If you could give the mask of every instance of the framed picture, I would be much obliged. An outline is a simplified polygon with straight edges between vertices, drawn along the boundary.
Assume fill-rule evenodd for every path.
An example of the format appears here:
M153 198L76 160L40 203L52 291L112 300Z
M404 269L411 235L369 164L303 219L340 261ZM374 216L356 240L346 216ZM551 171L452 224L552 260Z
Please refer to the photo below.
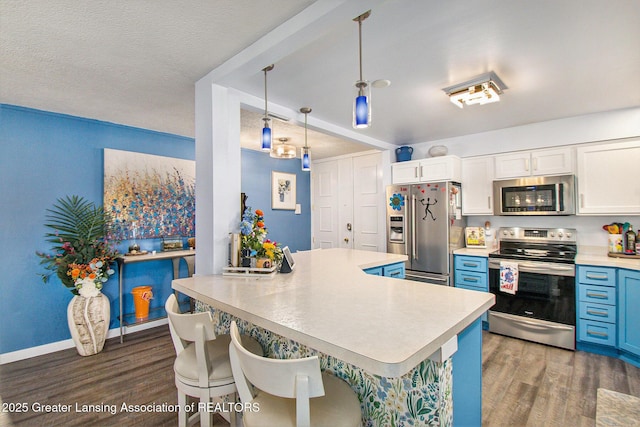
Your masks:
M272 171L272 209L295 210L296 204L296 175L287 173Z
M465 231L466 243L466 247L473 248L486 248L485 228L481 227L466 227Z

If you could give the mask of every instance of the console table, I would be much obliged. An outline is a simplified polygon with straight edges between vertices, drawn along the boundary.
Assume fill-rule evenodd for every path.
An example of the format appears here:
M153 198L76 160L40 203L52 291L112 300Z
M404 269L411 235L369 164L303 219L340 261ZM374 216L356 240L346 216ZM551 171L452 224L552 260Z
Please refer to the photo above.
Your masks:
M174 251L165 251L153 253L149 253L142 255L128 255L117 258L119 281L119 320L120 342L123 343L123 329L126 325L143 323L147 321L163 317L159 316L142 321L126 322L127 315L123 313L123 285L125 265L134 263L163 260L171 260L173 265L173 279L179 279L179 274L180 260L183 259L187 265L188 277L193 276L195 268L195 250L178 250Z

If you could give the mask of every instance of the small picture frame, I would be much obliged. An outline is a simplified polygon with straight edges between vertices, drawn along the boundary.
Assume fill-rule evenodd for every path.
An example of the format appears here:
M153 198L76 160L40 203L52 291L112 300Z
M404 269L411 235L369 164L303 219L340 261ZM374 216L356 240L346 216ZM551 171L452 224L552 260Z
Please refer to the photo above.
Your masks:
M272 209L291 210L295 210L296 206L296 175L282 172L272 171Z
M471 248L486 248L485 228L481 227L466 227L465 232L465 237L466 247Z

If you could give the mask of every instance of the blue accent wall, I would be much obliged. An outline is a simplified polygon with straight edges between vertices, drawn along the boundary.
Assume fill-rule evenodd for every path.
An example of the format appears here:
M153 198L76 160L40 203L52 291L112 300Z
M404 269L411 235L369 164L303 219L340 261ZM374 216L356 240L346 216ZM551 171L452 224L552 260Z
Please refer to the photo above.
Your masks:
M0 104L0 220L2 225L0 229L0 329L0 354L69 339L70 337L66 317L66 307L73 295L53 276L48 284L43 284L38 273L44 272L34 251L50 252L50 246L43 236L48 230L43 226L47 208L51 207L58 198L75 194L101 205L103 201L103 148L110 148L194 160L195 156L195 144L193 139L87 119ZM144 265L127 267L127 279L130 286L148 284L169 283L172 277L171 262L154 262ZM111 328L118 327L118 281L113 276L105 285L104 292L111 301ZM160 306L166 298L168 292L159 291L153 303ZM131 296L123 300L132 305ZM127 242L123 242L122 247L126 251Z
M300 159L273 159L265 152L243 149L241 173L242 177L241 188L248 198L246 204L254 209L261 209L264 213L264 219L268 232L268 238L290 248L292 252L311 249L310 182L310 172L302 172ZM293 210L271 210L271 175L272 171L296 174L296 203L301 204L301 214L295 214Z
M0 104L0 239L0 345L0 354L70 339L65 309L73 295L53 276L49 284L43 284L38 274L43 272L35 251L49 251L50 246L43 235L48 231L43 225L47 209L60 197L77 194L98 204L103 203L103 148L110 148L191 160L195 159L195 139L109 123L4 104ZM300 160L276 160L261 152L242 150L242 190L249 196L248 205L264 210L270 238L290 246L292 250L310 249L310 173L300 171ZM133 286L168 284L174 276L170 260L129 264L125 271L124 312L133 312L132 298L129 293ZM302 215L295 215L293 211L270 211L270 170L297 173L297 202L302 205ZM118 281L112 276L103 289L111 302L111 328L118 328ZM171 291L168 285L155 287L151 307L161 307ZM160 239L137 240L141 248L151 250L160 248ZM129 242L124 241L118 248L125 253ZM181 277L186 276L186 266L181 262ZM233 207L239 206L239 200L233 202Z

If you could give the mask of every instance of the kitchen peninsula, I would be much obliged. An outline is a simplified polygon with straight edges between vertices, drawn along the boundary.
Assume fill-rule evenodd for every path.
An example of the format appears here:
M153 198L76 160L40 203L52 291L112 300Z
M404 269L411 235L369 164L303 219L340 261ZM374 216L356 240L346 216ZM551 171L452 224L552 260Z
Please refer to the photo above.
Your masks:
M270 357L304 357L315 354L320 355L322 367L349 382L361 399L364 421L372 425L452 425L452 421L470 417L480 423L481 382L481 328L478 319L495 301L491 294L365 274L363 270L404 261L407 256L345 249L324 249L294 253L296 264L293 273L262 279L209 275L173 280L173 288L195 299L197 310L212 309L218 334L226 332L232 319L240 319L239 327L259 340ZM454 390L457 360L463 372L459 379L466 387ZM479 382L480 389L466 386ZM477 408L476 413L468 414L470 407Z

